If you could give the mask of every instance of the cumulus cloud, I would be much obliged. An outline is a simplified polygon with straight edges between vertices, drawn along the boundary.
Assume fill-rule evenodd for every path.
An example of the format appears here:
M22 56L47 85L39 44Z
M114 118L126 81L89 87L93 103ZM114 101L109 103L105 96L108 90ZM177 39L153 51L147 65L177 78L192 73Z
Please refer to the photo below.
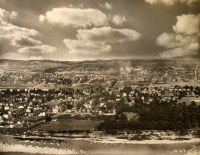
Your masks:
M9 12L3 9L0 9L0 40L9 40L11 46L15 46L18 47L22 46L26 44L29 45L40 44L41 42L31 37L35 37L40 35L40 33L39 32L33 29L29 29L22 27L17 26L10 23L9 20L12 19L12 20L16 18L17 14L16 12Z
M161 4L167 6L171 6L176 4L177 3L184 3L190 6L191 5L196 2L199 2L200 0L145 0L146 2L152 5L157 4Z
M10 12L0 8L0 56L3 57L15 56L16 58L17 54L21 60L22 57L21 54L25 54L25 52L28 57L28 53L30 57L35 56L42 56L46 51L46 53L50 53L55 51L55 47L47 46L49 45L43 45L43 44L40 40L34 39L37 37L41 35L37 30L23 27L17 26L11 23L17 16L17 12L11 11L13 12ZM10 57L11 59L14 57ZM11 51L16 51L14 52Z
M43 15L39 15L39 20L40 22L44 22L46 17Z
M100 4L101 7L107 9L108 10L112 10L112 5L110 3L106 2L104 4Z
M39 46L25 47L18 49L18 53L28 54L35 55L49 54L55 52L56 50L56 48L48 45L37 45Z
M4 53L1 57L1 58L6 59L11 59L12 58L14 60L19 60L20 57L20 60L41 60L45 58L41 56L32 56L19 53L13 52L6 52L8 53Z
M141 38L141 34L138 32L134 30L128 29L118 29L110 27L101 27L101 28L83 29L78 30L77 37L79 40L83 40L88 41L86 40L102 42L104 41L110 43L116 42L133 41L137 40Z
M177 0L145 0L146 2L152 4L150 5L159 4L163 4L167 6L170 6L176 3Z
M125 17L123 16L118 15L114 15L112 18L112 22L116 25L120 25L119 26L126 22L127 21Z
M4 22L3 22L0 24L1 28L1 36L5 36L8 37L12 36L12 37L20 35L25 36L38 36L40 33L37 31L33 29L30 29L22 27L16 26L10 23Z
M57 51L57 49L55 47L47 45L39 45L37 46L23 47L18 49L17 51L13 51L4 53L1 55L1 58L6 59L13 59L30 60L38 60L47 59L51 57L53 53Z
M107 44L104 42L95 42L83 40L76 40L64 39L63 43L64 43L69 50L69 53L75 54L90 55L99 55L101 53L106 53L110 51L111 51L112 47L111 45Z
M106 15L102 12L99 10L90 8L86 9L74 8L68 8L64 7L62 8L54 8L53 10L49 11L46 12L45 15L41 15L40 14L39 19L41 22L46 21L49 23L54 24L59 24L65 26L81 27L94 26L101 26L108 25L108 19Z
M196 2L199 2L200 0L180 0L181 3L186 3L187 5L191 5Z
M169 58L187 56L195 56L195 55L197 56L199 54L197 50L198 48L199 50L199 45L198 43L194 43L192 44L187 45L189 46L180 47L172 49L167 50L162 53L160 53L160 56L164 58Z
M70 53L78 53L86 55L92 54L90 55L99 55L97 54L108 52L112 50L112 48L111 44L118 43L123 43L123 42L139 40L140 39L142 35L138 32L134 30L128 29L117 29L110 27L100 27L102 28L83 29L79 29L76 36L76 40L65 39L63 42L67 47L68 48Z
M191 14L184 15L186 14L179 16L177 16L177 21L176 25L173 26L173 30L177 33L182 33L188 35L200 33L200 14L197 15Z
M2 22L4 20L10 20L11 18L11 20L16 18L17 16L17 12L14 11L10 12L9 12L4 9L0 8L0 22Z
M45 21L51 24L55 24L63 26L72 26L76 28L80 28L81 27L85 28L89 26L101 27L102 26L108 26L111 22L116 25L119 26L120 26L128 20L124 17L126 16L118 15L112 15L108 16L99 10L98 9L86 8L88 9L80 8L75 8L72 6L68 8L64 7L65 8L54 8L50 11L48 11L44 14L39 15L39 21L41 22L45 22ZM110 9L112 8L110 4L108 3L106 3L102 6L105 7L108 9Z
M164 33L160 35L157 39L157 44L167 48L171 48L182 47L186 45L197 43L199 38L198 37L197 35L193 35L185 36L180 34L172 33Z
M166 48L166 50L160 53L160 56L169 58L172 57L178 57L196 55L200 55L199 50L200 49L199 42L199 32L198 27L199 21L199 15L195 15L187 14L189 15L185 15L179 16L177 18L177 23L173 26L172 27L174 31L173 33L163 33L159 36L158 37L156 43L158 45ZM188 23L189 21L189 25ZM188 28L189 26L189 30ZM191 31L190 29L191 27Z
M197 35L186 36L180 35L182 34L170 33L162 33L157 39L157 44L164 47L168 49L169 50L163 51L165 52L160 53L161 57L177 57L191 55L197 55L199 54L198 51L199 48L198 37Z
M20 36L17 36L12 39L11 40L11 45L18 47L31 46L40 45L43 43L41 41L34 39L30 37L24 36L21 35L22 36L18 35Z

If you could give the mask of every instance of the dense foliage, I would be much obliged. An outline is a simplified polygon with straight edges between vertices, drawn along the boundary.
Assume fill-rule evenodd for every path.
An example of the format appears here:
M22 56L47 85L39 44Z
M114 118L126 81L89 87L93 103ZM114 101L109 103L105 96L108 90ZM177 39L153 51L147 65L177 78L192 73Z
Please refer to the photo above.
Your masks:
M173 101L169 102L163 102L154 101L150 104L142 104L138 103L131 107L127 105L121 106L118 111L116 118L114 120L110 120L108 119L98 126L98 129L102 130L117 129L131 129L158 130L180 130L187 129L196 128L200 127L200 105L198 105L193 101L190 105L186 105L186 103L178 103L178 104ZM139 115L139 119L138 120L132 119L127 119L127 116L123 113L125 112L133 112L138 114Z

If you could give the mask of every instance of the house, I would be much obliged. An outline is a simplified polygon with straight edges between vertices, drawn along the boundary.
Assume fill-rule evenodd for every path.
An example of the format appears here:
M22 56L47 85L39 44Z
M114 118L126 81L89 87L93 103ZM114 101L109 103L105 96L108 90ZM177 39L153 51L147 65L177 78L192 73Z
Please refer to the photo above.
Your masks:
M57 105L53 107L52 110L53 113L59 113L59 105L58 107Z

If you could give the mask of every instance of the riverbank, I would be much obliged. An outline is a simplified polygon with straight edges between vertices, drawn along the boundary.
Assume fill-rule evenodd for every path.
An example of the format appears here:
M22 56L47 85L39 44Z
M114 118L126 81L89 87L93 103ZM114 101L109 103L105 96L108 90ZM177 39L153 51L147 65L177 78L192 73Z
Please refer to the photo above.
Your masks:
M0 136L0 152L9 155L13 155L12 153L18 153L22 152L24 155L37 154L62 154L93 155L132 155L133 153L139 155L198 155L199 152L200 140L193 138L189 140L144 140L140 141L136 140L121 139L110 136L97 138L64 138L63 137L64 141L59 142L51 140L50 141L36 140L22 140L16 139L12 136Z

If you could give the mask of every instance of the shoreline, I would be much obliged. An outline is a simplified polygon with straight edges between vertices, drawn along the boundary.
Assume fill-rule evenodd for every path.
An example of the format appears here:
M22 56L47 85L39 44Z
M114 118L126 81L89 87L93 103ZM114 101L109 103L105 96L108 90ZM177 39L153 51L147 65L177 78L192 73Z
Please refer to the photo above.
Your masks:
M138 140L122 138L119 138L115 136L110 136L88 137L78 137L80 136L74 137L76 136L69 138L71 137L62 137L50 136L46 137L40 136L22 136L4 135L0 135L0 143L2 143L2 140L3 138L12 140L16 141L27 142L25 141L36 142L45 142L54 143L58 142L60 143L65 142L69 140L79 141L80 140L88 141L93 143L97 143L116 144L142 144L147 145L156 144L174 144L191 143L199 143L200 145L200 138L196 137L192 137L183 139L144 139Z
M113 137L95 138L63 138L66 140L59 143L55 141L41 141L19 140L15 139L12 135L5 135L2 137L0 137L1 142L0 143L0 155L2 152L8 155L19 154L21 151L23 155L42 154L63 154L67 155L68 154L87 155L110 155L110 152L114 151L114 153L120 151L122 152L118 155L125 154L121 151L125 151L127 155L132 155L133 151L134 152L139 155L147 155L146 153L142 154L143 150L147 150L156 154L154 155L160 155L160 151L166 152L166 155L185 155L188 151L193 149L194 146L200 146L200 139L192 138L194 139L188 140L177 141L169 140L144 140L140 141L132 140L118 139ZM199 148L197 149L198 153L199 153ZM104 151L102 154L100 151Z

